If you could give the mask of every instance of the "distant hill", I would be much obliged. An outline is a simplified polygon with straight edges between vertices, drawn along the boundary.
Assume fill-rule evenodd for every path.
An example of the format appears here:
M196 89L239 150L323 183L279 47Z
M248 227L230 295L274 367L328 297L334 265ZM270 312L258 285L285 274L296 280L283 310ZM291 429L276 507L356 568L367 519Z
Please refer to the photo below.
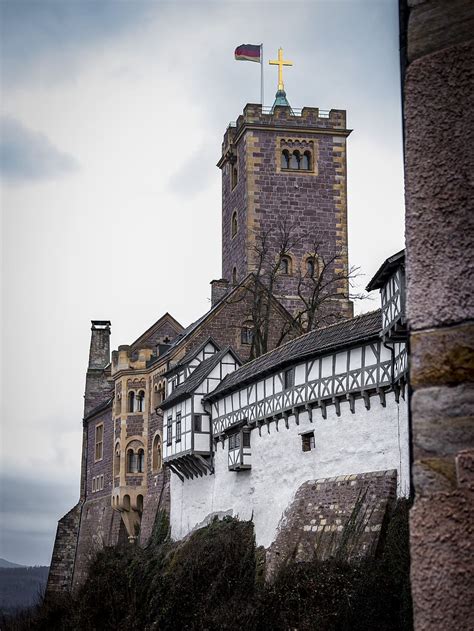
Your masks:
M7 614L36 605L42 599L46 585L49 570L48 566L24 567L11 564L7 567L0 567L0 614Z
M26 567L24 566L19 564L13 563L5 559L1 558L0 559L0 568L17 568Z

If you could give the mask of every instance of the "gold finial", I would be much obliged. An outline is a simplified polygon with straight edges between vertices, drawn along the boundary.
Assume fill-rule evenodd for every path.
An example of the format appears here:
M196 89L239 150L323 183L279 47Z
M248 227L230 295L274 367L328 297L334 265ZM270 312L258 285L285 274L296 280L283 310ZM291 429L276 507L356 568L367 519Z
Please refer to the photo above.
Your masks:
M283 49L280 47L278 51L278 60L270 60L269 63L271 65L278 65L278 90L284 90L283 75L283 66L291 66L294 64L290 61L283 60Z

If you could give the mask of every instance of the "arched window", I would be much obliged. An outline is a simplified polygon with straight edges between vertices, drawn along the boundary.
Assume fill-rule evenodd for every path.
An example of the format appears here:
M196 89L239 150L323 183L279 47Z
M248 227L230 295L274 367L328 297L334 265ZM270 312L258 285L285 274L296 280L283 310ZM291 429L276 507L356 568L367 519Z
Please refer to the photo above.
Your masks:
M137 495L136 503L137 511L140 513L144 512L143 511L143 495L139 494L140 495Z
M314 258L311 257L306 260L306 272L308 276L313 277L315 273L315 263Z
M140 473L144 473L145 469L145 456L144 451L143 449L139 449L137 455L137 472Z
M116 415L119 415L121 412L121 394L117 394L116 396L115 405L115 411Z
M138 470L138 454L134 453L133 449L128 449L127 452L127 473L136 473Z
M284 169L289 169L290 167L290 156L289 151L285 149L285 150L282 151L281 158L281 168Z
M143 412L144 410L145 396L145 392L142 390L138 392L136 399L136 411L139 412Z
M133 412L135 407L135 393L134 391L130 391L128 395L128 412Z
M114 455L114 476L116 476L120 475L120 444L118 441L115 446Z
M311 154L309 151L305 151L302 158L302 164L301 168L304 170L311 170Z
M237 165L232 165L231 170L231 179L232 189L234 189L237 184L238 180L238 172Z
M232 273L232 281L233 285L237 285L237 272L236 267L234 267Z
M235 210L232 215L231 224L231 233L232 239L237 233L238 228L237 217L237 213Z
M285 275L290 275L291 273L291 258L288 256L282 256L280 264L280 272Z
M291 156L290 163L290 168L293 169L300 169L300 164L301 160L300 153L298 150L294 150Z
M152 468L153 472L157 472L161 470L162 466L162 457L161 442L161 438L158 433L154 438L152 448Z

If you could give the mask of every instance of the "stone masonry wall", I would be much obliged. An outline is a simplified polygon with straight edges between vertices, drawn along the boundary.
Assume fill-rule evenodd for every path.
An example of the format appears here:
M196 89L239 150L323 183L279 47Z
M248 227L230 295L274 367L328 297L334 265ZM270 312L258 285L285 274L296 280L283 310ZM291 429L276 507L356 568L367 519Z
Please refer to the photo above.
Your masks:
M377 548L386 518L396 499L397 475L395 470L358 474L308 481L299 487L294 500L285 512L279 526L276 538L267 552L267 576L271 578L278 567L291 559L296 561L323 560L340 555L347 561L373 554Z
M56 593L69 591L72 587L73 573L79 533L81 514L83 502L81 501L59 520L56 535L48 577L48 581L46 591L46 597L50 596Z
M413 467L415 502L410 516L411 574L415 627L417 631L439 631L474 628L474 608L472 604L472 587L474 583L472 537L474 529L474 489L472 483L474 448L474 304L472 286L474 274L474 223L472 177L474 169L473 133L474 103L472 96L474 60L474 4L466 0L408 0L408 25L404 33L407 43L407 70L404 83L407 271L407 311L410 334L411 357L410 378L413 394L411 400ZM471 472L471 483L466 483L467 471Z
M345 134L345 112L332 112L332 119L321 119L316 116L294 117L283 111L273 116L258 114L258 106L247 106L246 115L241 122L262 118L262 127L247 129L237 141L234 150L237 160L239 179L237 186L232 190L229 162L223 166L222 174L223 208L222 214L223 277L231 281L233 268L237 268L237 280L241 280L252 269L255 262L254 248L258 241L258 234L270 234L270 250L275 254L280 243L279 228L283 222L294 227L292 238L294 243L290 253L293 265L292 274L279 276L275 294L286 308L292 311L299 305L297 290L299 268L305 273L306 258L316 244L327 261L339 253L332 270L347 270L346 140L344 135L332 135L326 131L333 126ZM293 172L280 169L281 142L287 139L311 143L314 161L314 172L308 171ZM351 306L347 300L336 301L336 309L345 317L351 316ZM238 229L236 236L232 237L232 214L237 211ZM338 290L347 294L347 282L340 282ZM281 129L268 128L270 124L281 125Z

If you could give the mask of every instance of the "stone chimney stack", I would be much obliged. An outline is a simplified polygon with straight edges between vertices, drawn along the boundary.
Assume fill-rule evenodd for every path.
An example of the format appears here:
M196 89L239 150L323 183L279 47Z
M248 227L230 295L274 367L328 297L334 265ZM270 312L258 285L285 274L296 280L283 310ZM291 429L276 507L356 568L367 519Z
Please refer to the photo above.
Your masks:
M111 321L93 320L91 329L92 333L91 336L89 358L89 369L103 369L110 361L110 333Z
M216 304L228 293L229 289L229 281L225 279L215 280L211 281L211 305L212 307Z

